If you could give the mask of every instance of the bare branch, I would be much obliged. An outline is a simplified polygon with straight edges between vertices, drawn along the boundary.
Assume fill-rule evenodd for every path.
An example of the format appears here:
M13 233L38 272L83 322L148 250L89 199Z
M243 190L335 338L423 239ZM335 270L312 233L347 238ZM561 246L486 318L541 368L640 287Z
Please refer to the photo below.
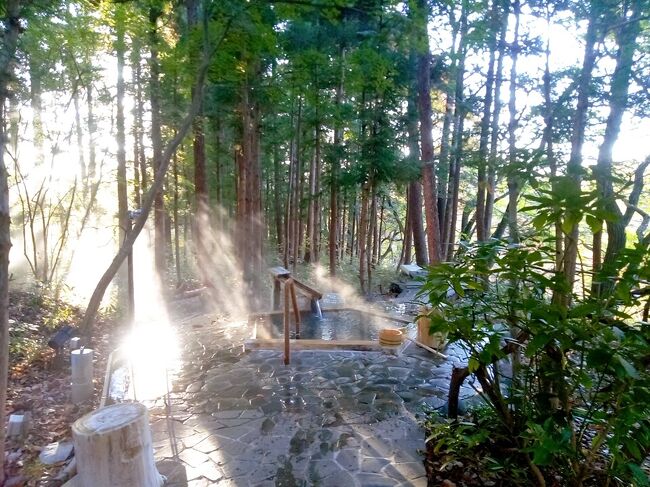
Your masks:
M645 171L650 164L650 155L638 167L635 172L632 190L626 203L627 207L626 211L623 217L623 222L626 227L629 224L634 213L634 212L638 210L636 207L638 204L644 185L644 179Z

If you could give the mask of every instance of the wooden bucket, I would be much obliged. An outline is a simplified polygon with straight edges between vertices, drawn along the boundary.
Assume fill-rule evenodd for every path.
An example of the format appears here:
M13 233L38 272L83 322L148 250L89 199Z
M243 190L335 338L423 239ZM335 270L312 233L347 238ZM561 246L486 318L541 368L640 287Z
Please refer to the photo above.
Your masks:
M417 321L418 334L417 334L419 342L437 350L440 350L444 348L446 344L447 333L437 332L430 334L431 319L428 317L434 314L439 317L443 315L439 309L433 309L429 307L423 307L419 309L420 315Z
M380 329L379 338L380 345L385 346L398 346L402 344L403 340L403 333L400 329L395 329L385 328L381 330Z

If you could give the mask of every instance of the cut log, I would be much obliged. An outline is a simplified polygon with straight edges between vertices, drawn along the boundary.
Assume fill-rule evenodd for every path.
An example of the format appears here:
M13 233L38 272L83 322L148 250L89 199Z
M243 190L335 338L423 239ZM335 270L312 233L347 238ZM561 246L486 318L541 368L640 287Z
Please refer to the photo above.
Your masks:
M82 417L73 424L72 430L77 464L79 485L98 487L161 487L165 479L157 471L154 460L151 435L146 407L137 403L124 403L106 407L92 412Z

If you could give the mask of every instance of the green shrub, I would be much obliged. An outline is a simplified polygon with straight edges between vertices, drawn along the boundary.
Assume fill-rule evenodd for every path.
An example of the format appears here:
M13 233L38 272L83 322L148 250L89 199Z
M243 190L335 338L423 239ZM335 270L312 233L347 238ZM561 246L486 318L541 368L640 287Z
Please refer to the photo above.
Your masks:
M495 425L521 458L515 465L528 465L530 477L542 485L559 475L563 485L582 485L599 477L598 484L650 485L640 466L650 451L650 327L637 319L642 305L637 289L650 277L650 253L646 244L626 250L608 271L612 285L607 296L593 294L586 285L570 301L557 298L569 295L564 275L554 272L554 247L544 240L530 239L516 246L498 242L467 246L456 263L433 266L421 291L431 304L443 310L441 317L432 321L431 332L448 332L449 342L464 342L469 352L468 368L478 379L492 416L491 421L474 421L470 435L463 426L450 426L448 437L480 438L487 425ZM431 430L442 452L459 444L447 438L443 441L440 428L436 427ZM448 299L447 290L452 287L459 298ZM507 357L511 365L504 368L502 359ZM466 447L472 450L472 442L463 440ZM514 471L506 474L516 479Z

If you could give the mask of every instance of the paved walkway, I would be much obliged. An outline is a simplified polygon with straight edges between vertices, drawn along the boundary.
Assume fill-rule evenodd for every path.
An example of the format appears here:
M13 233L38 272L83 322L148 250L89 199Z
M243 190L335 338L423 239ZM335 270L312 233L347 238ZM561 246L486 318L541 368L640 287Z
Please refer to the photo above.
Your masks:
M423 407L438 407L444 404L452 365L460 356L449 349L450 361L443 361L412 345L399 357L377 352L295 351L290 366L283 366L281 351L265 350L245 351L243 343L251 334L245 323L212 322L206 315L179 323L178 333L183 342L182 366L173 382L171 405L174 421L170 423L166 420L164 402L158 399L150 410L156 459L173 458L168 424L172 424L179 457L185 466L190 486L364 486L427 486L420 450L424 447L424 434L417 422Z

